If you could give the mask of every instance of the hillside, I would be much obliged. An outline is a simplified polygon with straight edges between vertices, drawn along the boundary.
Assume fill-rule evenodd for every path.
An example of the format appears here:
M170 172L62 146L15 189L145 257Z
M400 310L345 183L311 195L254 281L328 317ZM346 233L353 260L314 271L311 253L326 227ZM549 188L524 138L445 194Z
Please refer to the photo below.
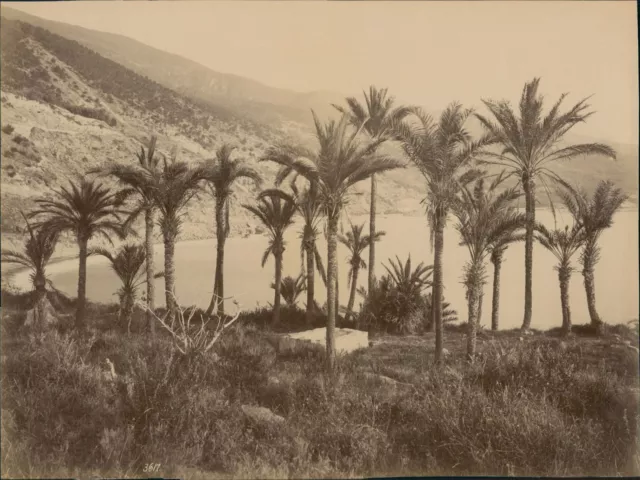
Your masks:
M92 30L73 25L47 20L2 6L2 15L8 19L20 20L44 28L49 31L78 42L103 56L120 64L134 72L152 79L164 86L197 100L219 107L229 109L244 117L266 123L294 121L310 125L309 109L313 108L323 116L333 111L329 103L341 102L344 95L333 92L313 92L301 93L268 86L254 80L236 75L217 72L189 59L154 48L132 39L119 35Z

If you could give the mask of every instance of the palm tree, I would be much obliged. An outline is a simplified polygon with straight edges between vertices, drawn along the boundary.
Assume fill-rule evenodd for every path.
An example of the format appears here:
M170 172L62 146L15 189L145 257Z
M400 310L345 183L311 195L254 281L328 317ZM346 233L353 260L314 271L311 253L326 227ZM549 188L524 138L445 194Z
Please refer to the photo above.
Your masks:
M110 189L94 181L83 178L78 183L70 182L69 188L62 187L54 192L54 199L36 199L38 207L30 213L30 217L40 217L35 227L46 234L54 235L69 232L76 236L79 251L78 298L76 314L76 324L78 328L84 328L85 321L87 272L86 265L88 253L88 241L95 237L101 236L111 243L110 236L114 234L123 239L127 233L120 218L130 213L121 209L122 202L117 193L113 193Z
M419 169L426 181L427 194L424 200L431 236L430 241L434 250L432 295L436 300L433 311L433 320L436 336L435 361L440 362L443 349L443 323L442 319L443 277L442 259L444 246L444 231L451 208L461 187L479 177L483 172L469 168L472 161L491 141L490 137L484 137L475 142L464 126L472 111L463 109L458 103L452 103L445 109L437 123L419 109L414 109L411 116L418 120L412 124L406 121L396 126L396 137L401 140L405 153Z
M500 293L501 270L504 254L510 244L524 240L524 235L515 232L519 229L516 227L513 232L505 232L504 236L496 240L494 244L490 246L491 253L490 260L493 266L492 300L491 327L492 331L497 331L499 327L499 315Z
M190 167L186 162L176 160L175 150L170 161L164 160L159 174L154 175L153 200L159 212L159 223L163 237L164 247L165 297L168 316L170 320L174 318L177 308L175 290L175 246L180 230L184 209L200 190L200 182L206 178L206 173L203 169Z
M297 211L304 223L302 231L300 234L301 242L300 252L301 256L302 269L304 270L306 257L306 289L307 293L306 312L306 321L308 326L312 324L315 305L315 271L318 270L325 285L327 280L324 265L316 241L319 234L319 224L324 215L322 202L315 189L311 188L299 191L294 182L291 185L294 195Z
M252 180L259 187L262 181L260 174L243 159L231 159L231 155L236 148L228 144L224 144L217 150L215 158L209 160L205 163L206 179L215 200L215 214L217 249L214 289L210 304L207 310L207 314L211 314L217 305L218 315L224 316L224 253L225 241L228 236L230 228L229 221L229 210L230 198L234 184L240 179L245 178Z
M306 289L305 282L305 276L301 273L295 278L288 276L284 277L281 281L280 293L286 304L291 307L295 306L298 298ZM275 283L271 283L271 288L275 289Z
M370 137L375 140L390 140L393 136L393 125L409 114L410 110L405 107L392 108L395 100L393 96L387 96L388 88L379 89L374 86L370 86L368 95L364 92L365 105L360 104L355 97L346 97L347 108L333 105L340 113L348 116L352 125L358 128L363 128ZM375 283L375 236L376 228L375 224L376 216L376 176L372 173L371 180L370 215L369 260L368 291L372 290Z
M526 216L525 249L525 302L522 329L527 330L531 327L532 313L533 246L535 222L536 182L540 181L550 197L546 179L564 184L560 177L548 168L550 164L557 161L566 160L585 155L597 154L615 158L615 151L607 145L596 143L578 144L566 146L560 145L565 135L577 124L584 121L593 114L585 98L564 113L560 113L561 104L567 94L563 94L547 114L543 116L543 97L538 94L539 77L524 85L519 106L519 119L508 101L483 101L497 123L481 115L476 116L491 136L501 145L502 152L485 152L484 164L497 165L506 169L509 175L516 176L525 196Z
M421 295L424 290L432 285L433 265L426 265L422 262L412 268L411 256L409 255L404 265L396 255L396 262L389 258L389 263L390 267L383 265L395 287L401 294L405 298Z
M143 266L146 260L146 254L144 245L125 245L119 249L115 255L108 250L103 248L97 248L89 251L89 255L98 255L103 256L109 260L111 268L121 281L122 285L117 293L119 300L119 306L118 323L123 326L127 324L127 332L130 333L130 327L133 315L134 306L138 295L138 289L145 281Z
M280 320L280 303L282 280L282 263L285 247L284 234L287 228L293 224L293 218L296 211L295 201L291 196L280 190L274 189L269 189L262 192L258 197L258 205L242 205L246 209L258 218L268 230L270 238L269 244L263 255L261 264L263 268L270 254L274 255L275 267L273 325L277 325Z
M113 177L118 180L121 185L125 187L123 194L127 197L135 196L136 203L126 223L130 225L144 212L145 229L146 281L147 290L146 295L147 307L146 316L147 324L151 334L155 336L155 322L153 318L155 308L154 257L154 228L155 216L154 189L156 185L156 179L160 157L156 153L157 136L153 135L146 150L143 145L137 154L138 164L132 164L126 165L118 164L90 171L90 173L97 173Z
M575 224L571 229L567 226L563 229L548 230L543 224L536 224L537 241L553 254L558 259L558 265L554 268L558 271L558 275L560 286L561 306L562 312L562 329L563 333L568 335L571 331L571 316L569 300L569 284L573 268L571 264L571 257L584 245L585 239L585 233L583 229L580 225Z
M443 324L446 324L454 322L458 320L457 311L451 308L450 309L451 305L443 299L442 306L442 310ZM433 297L431 291L424 296L425 302L425 308L427 312L426 318L430 319L434 317L432 317L431 312L434 306L433 303Z
M591 197L582 189L571 188L568 184L566 190L561 193L564 203L572 215L576 224L584 230L585 239L584 244L579 260L583 268L583 275L589 313L592 325L599 334L603 329L603 322L596 309L594 268L599 259L600 248L597 244L601 233L613 225L613 216L628 198L625 194L610 181L601 181L597 186L595 191Z
M464 270L464 282L467 294L468 314L467 354L470 360L474 358L476 346L476 333L478 322L478 312L480 296L486 275L486 267L485 260L491 250L491 246L499 239L523 224L523 215L518 213L511 203L521 195L516 188L503 190L499 195L495 193L502 180L501 175L485 190L484 179L478 179L475 183L473 190L466 186L461 189L458 199L453 208L453 212L457 218L456 229L459 233L461 238L461 245L467 246L470 256Z
M45 326L48 320L47 317L51 308L48 302L46 287L48 280L46 274L46 267L51 258L56 246L58 238L58 233L54 231L38 230L34 230L27 219L23 214L28 229L29 237L24 243L24 247L23 251L12 250L8 249L1 252L1 261L7 263L14 263L23 266L31 271L31 279L35 294L35 299L31 312L26 315L32 315L34 325L38 327Z
M351 230L344 235L338 235L338 241L347 247L350 254L348 260L350 266L348 274L350 281L350 294L348 302L347 309L345 316L345 322L348 322L351 316L357 289L357 283L359 271L362 268L367 269L367 264L361 256L365 249L371 245L371 239L369 235L363 235L364 224L360 225L351 225ZM385 232L376 232L375 237L373 241L379 241L380 238L385 235Z
M278 163L284 167L283 172L295 172L305 177L318 192L327 216L328 232L328 288L327 303L328 307L327 332L327 367L333 369L335 358L335 323L337 312L335 305L336 292L337 252L337 243L338 223L341 211L348 200L347 196L350 188L357 183L367 179L372 175L403 166L398 160L374 152L382 141L376 140L364 143L358 140L359 131L352 131L349 127L349 117L343 116L339 122L329 121L323 126L313 111L317 139L319 144L318 150L314 152L302 147L283 145L269 148L262 160Z

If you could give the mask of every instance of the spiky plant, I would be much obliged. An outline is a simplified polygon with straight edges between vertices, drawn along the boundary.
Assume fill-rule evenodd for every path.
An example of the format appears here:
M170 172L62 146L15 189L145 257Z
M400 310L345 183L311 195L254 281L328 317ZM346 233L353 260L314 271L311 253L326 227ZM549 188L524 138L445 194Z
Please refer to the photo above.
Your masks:
M442 304L442 308L443 324L451 323L457 321L458 319L456 310L452 308L450 303L443 300ZM434 307L433 297L431 291L424 296L425 302L425 308L427 312L426 318L431 319L431 311Z
M134 310L134 306L138 296L139 287L146 282L144 265L146 260L146 255L145 246L141 245L133 245L129 244L121 247L115 254L108 250L103 248L97 248L89 250L89 255L95 255L102 256L108 259L111 268L118 277L122 283L117 292L119 303L118 323L122 326L126 325L128 334L129 333Z
M59 234L55 231L34 230L24 214L22 214L25 220L29 236L24 243L24 247L22 251L7 249L1 251L1 262L17 264L30 270L30 277L35 293L35 301L30 309L34 325L39 328L46 324L49 308L46 287L49 281L46 274L46 267L54 253Z
M517 114L508 101L482 100L494 119L475 114L490 135L500 144L501 152L486 152L482 163L500 166L507 170L508 174L517 177L519 186L524 194L526 210L525 255L525 299L522 329L527 330L531 327L533 299L532 294L533 260L533 247L535 223L536 182L540 180L550 199L548 181L564 183L562 179L548 167L553 163L571 159L576 157L596 154L615 159L615 151L607 145L596 143L562 145L563 138L577 124L585 121L595 112L589 111L590 107L585 98L563 113L559 110L567 94L562 94L545 116L543 112L543 97L538 92L540 79L536 78L524 85Z
M421 295L432 283L433 265L426 265L422 262L412 268L411 256L409 255L403 265L399 257L397 255L395 262L389 258L389 266L383 265L393 283L396 288L406 297L410 297L414 295Z
M350 283L350 294L344 321L348 322L352 314L357 288L358 277L360 269L366 269L367 265L362 256L364 250L370 246L372 242L379 241L386 232L376 232L372 239L370 235L363 235L364 224L360 225L351 225L351 230L345 234L338 237L339 242L346 246L349 252L348 260L349 264L349 268L348 275Z
M115 164L89 172L115 178L125 188L120 194L129 199L133 198L135 202L134 207L126 222L127 226L131 224L144 213L145 230L146 296L147 305L146 314L147 324L151 334L155 335L156 323L153 318L153 312L155 308L154 259L154 228L156 207L154 194L159 173L160 155L156 154L157 137L152 135L147 147L140 146L140 150L136 155L138 164Z
M600 249L598 242L602 232L613 225L613 218L615 214L629 197L625 194L610 181L601 181L597 186L593 195L589 195L585 190L567 185L561 194L564 203L570 212L576 224L584 229L585 241L579 259L581 265L591 324L597 332L601 333L604 326L603 322L596 309L595 286L595 267L600 257Z
M262 160L275 162L283 167L282 176L294 172L306 178L312 187L316 189L327 216L328 232L328 270L327 368L333 369L335 358L335 324L337 312L335 301L336 297L337 245L338 223L342 209L348 201L348 193L353 185L367 179L372 175L403 166L397 159L375 153L382 140L362 142L358 137L360 131L351 129L349 117L344 114L339 122L333 121L322 124L313 112L317 139L320 147L314 152L305 148L281 145L270 148L265 154Z
M486 272L485 260L496 240L508 234L524 224L524 216L518 213L512 204L520 195L519 191L514 188L504 190L498 194L497 190L503 178L499 177L485 189L484 179L477 179L472 190L468 185L462 189L454 206L453 212L457 219L455 227L461 238L461 244L467 247L470 257L464 269L464 283L466 288L468 307L468 331L467 354L470 360L474 358L476 346L476 332L478 324L479 304L482 287L485 282Z
M444 232L450 212L462 187L480 176L483 172L470 168L472 162L491 142L491 138L487 136L475 141L464 126L472 111L452 102L444 111L437 122L419 109L412 110L412 115L406 120L418 120L413 122L405 121L395 127L397 138L401 141L405 153L419 169L425 179L426 196L423 200L430 228L430 241L434 251L433 274L433 297L441 300L435 302L433 325L435 329L436 337L435 360L439 363L442 357L443 342L442 300L443 296L443 268L442 261L444 246Z
M354 96L346 98L347 107L333 105L338 111L349 116L352 125L357 128L361 128L374 140L380 139L385 141L393 138L393 127L395 123L402 120L411 111L406 107L400 107L394 108L394 97L388 95L388 88L379 88L370 85L369 93L363 92L365 104L361 104ZM368 290L372 290L375 280L375 247L376 219L376 174L371 174L370 223L369 230L370 234L369 255Z
M306 281L304 276L301 272L296 278L289 276L284 277L281 281L280 293L282 298L288 306L293 307L295 306L298 298L306 289ZM276 289L275 283L271 283L271 289Z
M78 297L76 315L76 324L78 328L84 328L85 322L88 242L95 237L102 237L111 243L111 236L115 235L123 239L126 234L126 229L123 225L123 219L130 213L122 209L122 202L117 193L95 181L84 178L75 183L71 181L69 187L62 187L58 190L54 190L54 199L36 199L37 208L29 214L29 218L38 218L35 227L46 235L54 235L68 232L74 235L78 244L79 254Z
M241 179L251 180L256 186L260 186L262 181L260 174L256 169L249 165L245 159L237 158L232 160L231 156L236 147L224 143L217 151L215 157L206 161L203 167L205 171L205 177L211 193L215 200L215 216L217 249L214 288L211 301L206 314L211 314L213 310L217 306L219 316L224 316L224 252L225 242L230 230L229 217L230 201L234 186Z
M279 189L269 189L259 193L257 205L244 205L242 206L259 219L267 229L269 234L269 244L263 255L261 264L263 268L271 254L275 260L275 267L273 325L278 325L280 318L280 304L282 280L282 265L285 248L284 233L293 223L293 218L296 211L295 199Z
M571 314L569 300L569 286L571 275L574 270L571 261L572 256L584 245L586 237L584 229L580 225L574 224L570 229L568 225L563 229L548 230L543 224L536 224L536 238L538 242L555 256L559 263L554 267L558 273L560 288L560 292L562 316L562 332L567 335L572 331Z

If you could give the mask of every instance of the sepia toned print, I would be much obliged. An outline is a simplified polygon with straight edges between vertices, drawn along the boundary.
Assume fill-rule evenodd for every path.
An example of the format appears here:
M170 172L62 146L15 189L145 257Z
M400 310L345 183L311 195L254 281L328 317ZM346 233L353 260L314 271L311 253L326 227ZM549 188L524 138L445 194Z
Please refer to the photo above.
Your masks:
M635 2L201 2L179 2L4 2L0 10L2 316L1 321L1 473L3 478L166 478L199 479L348 478L430 476L640 476L638 341L638 62Z

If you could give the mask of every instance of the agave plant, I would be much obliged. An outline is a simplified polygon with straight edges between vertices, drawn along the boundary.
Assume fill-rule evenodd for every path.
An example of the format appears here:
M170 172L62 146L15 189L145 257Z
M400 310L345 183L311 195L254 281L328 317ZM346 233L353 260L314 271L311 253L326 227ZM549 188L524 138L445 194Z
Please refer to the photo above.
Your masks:
M33 317L33 324L39 328L48 322L47 316L51 308L46 297L46 286L49 282L46 273L46 267L55 249L59 234L55 231L34 230L23 213L27 228L30 237L25 241L23 251L6 249L1 251L1 261L7 263L14 263L31 270L30 276L35 294L35 302L27 318Z
M288 306L292 307L295 306L298 298L306 289L304 276L301 272L296 278L289 276L284 277L281 282L280 293L282 298ZM271 283L271 288L275 290L275 283Z

